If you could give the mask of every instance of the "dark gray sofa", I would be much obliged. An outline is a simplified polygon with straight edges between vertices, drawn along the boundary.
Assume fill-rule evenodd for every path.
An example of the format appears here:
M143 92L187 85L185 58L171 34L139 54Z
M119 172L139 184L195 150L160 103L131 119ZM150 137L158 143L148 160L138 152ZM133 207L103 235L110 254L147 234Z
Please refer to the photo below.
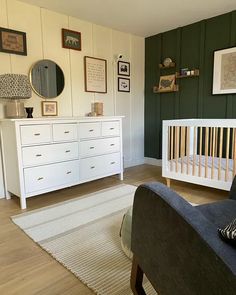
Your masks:
M173 191L161 183L150 183L139 186L135 194L133 209L132 231L131 248L134 254L132 266L131 281L131 287L134 294L145 294L142 285L143 271L159 295L236 295L236 247L222 240L219 236L217 230L218 227L223 227L230 222L236 217L236 179L234 179L229 195L229 199L209 204L194 207Z

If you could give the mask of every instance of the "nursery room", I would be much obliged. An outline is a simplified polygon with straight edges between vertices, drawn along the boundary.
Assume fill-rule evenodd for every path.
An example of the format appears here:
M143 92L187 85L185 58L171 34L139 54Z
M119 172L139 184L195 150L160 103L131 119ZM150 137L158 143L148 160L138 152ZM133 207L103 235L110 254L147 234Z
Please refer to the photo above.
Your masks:
M236 285L236 119L236 4L234 0L200 1L171 0L167 3L151 0L146 1L56 0L0 0L0 238L0 294L9 294L154 295L198 295L235 295Z

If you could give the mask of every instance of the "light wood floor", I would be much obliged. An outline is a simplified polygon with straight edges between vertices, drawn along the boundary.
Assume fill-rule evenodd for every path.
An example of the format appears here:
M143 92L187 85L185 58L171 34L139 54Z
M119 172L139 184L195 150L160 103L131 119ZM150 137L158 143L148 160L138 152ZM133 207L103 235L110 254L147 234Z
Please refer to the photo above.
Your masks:
M4 295L17 294L25 295L37 294L48 295L63 294L90 295L94 293L80 282L76 277L38 246L15 225L10 221L10 216L18 214L22 212L19 207L19 199L15 197L10 200L0 200L0 294ZM117 176L113 176L74 187L31 198L27 200L27 210L30 210L53 204L89 193L121 183ZM189 201L201 204L227 198L227 192L195 185L172 181L171 188L177 191ZM125 174L124 183L138 185L145 182L156 181L166 182L161 176L161 168L148 165L141 165L132 168L126 169Z

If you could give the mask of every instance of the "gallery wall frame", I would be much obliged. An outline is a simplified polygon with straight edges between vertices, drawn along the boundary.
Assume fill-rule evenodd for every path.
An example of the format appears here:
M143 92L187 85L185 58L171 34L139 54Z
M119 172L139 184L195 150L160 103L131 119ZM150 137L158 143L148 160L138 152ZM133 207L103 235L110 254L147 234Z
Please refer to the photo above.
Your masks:
M225 94L236 93L236 74L235 76L236 70L236 47L230 47L232 48L228 48L220 50L216 50L214 53L213 79L213 83L212 94Z
M42 116L57 116L58 114L58 110L57 101L42 101Z
M81 51L81 33L76 31L71 30L62 28L62 47L64 48L76 50Z
M118 77L118 91L121 92L130 92L130 79L126 78Z
M118 75L123 76L130 76L130 64L129 62L119 61L118 60L117 67L118 67L117 70Z
M84 70L85 80L84 78L85 84L85 91L88 92L103 93L107 93L107 61L104 59L87 56L84 56Z
M14 30L6 28L0 27L0 51L3 52L13 54L22 55L27 56L27 48L26 33L24 32Z

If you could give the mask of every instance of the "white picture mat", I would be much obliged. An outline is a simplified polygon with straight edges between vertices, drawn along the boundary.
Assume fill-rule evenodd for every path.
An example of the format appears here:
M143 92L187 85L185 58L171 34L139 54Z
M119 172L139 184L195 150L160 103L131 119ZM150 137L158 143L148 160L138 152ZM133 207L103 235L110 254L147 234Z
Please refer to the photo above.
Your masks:
M215 50L214 57L214 61L213 80L213 89L212 93L215 94L225 94L236 93L236 85L235 83L235 88L223 89L221 88L222 80L222 60L224 55L232 53L236 53L236 47L234 47L232 48L227 49L216 51ZM235 65L233 63L232 66L235 66L235 70L234 74L235 76L236 70L236 63L235 61Z
M107 91L107 71L106 66L107 68L106 60L92 57L85 56L84 63L85 61L85 91L90 92L106 93Z

